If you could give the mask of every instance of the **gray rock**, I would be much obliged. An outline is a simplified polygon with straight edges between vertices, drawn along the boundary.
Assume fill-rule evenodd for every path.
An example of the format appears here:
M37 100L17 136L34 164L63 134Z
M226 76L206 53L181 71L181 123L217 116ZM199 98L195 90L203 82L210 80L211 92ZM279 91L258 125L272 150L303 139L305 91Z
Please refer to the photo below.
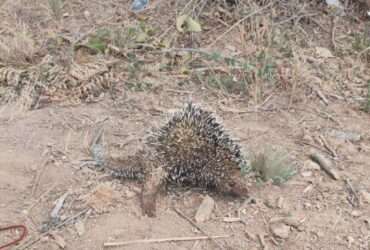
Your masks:
M213 199L209 196L207 195L203 200L196 213L195 217L195 221L198 222L204 222L210 219L212 212L214 208L215 203Z

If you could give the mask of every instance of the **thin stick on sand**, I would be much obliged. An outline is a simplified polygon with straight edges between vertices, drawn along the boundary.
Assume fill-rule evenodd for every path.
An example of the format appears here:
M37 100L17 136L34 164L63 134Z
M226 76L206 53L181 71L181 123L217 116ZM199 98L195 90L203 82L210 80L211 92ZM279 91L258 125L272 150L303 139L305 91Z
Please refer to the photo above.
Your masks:
M189 218L182 213L182 212L178 210L174 207L173 209L178 215L186 220L193 226L196 228L205 235L205 236L210 237L208 233L207 233L202 229L194 222ZM218 242L213 239L211 239L213 243L221 249L225 249L219 244L218 243Z
M129 245L135 244L146 243L160 243L165 242L182 241L186 241L203 240L214 239L231 237L228 235L222 235L220 236L205 236L185 237L175 237L171 238L151 239L145 239L128 241L120 242L110 242L104 243L104 247L113 247Z

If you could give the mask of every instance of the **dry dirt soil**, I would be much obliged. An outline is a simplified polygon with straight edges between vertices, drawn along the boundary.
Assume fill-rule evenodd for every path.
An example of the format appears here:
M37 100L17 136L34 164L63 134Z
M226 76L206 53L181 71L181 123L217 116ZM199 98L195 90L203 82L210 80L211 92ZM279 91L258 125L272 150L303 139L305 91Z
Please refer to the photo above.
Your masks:
M366 70L369 65L362 61L355 68L351 55L340 58L314 54L315 48L309 45L298 52L298 58L306 58L313 66L292 80L306 80L302 85L289 85L290 77L287 85L277 85L256 100L258 82L251 86L247 98L199 84L182 86L175 84L181 76L150 76L156 88L140 91L124 89L122 95L113 100L108 94L97 102L74 105L62 105L52 103L42 108L18 112L9 104L0 106L0 227L16 224L25 224L29 234L17 245L8 249L55 249L88 250L111 249L102 245L107 242L119 242L137 240L203 236L204 234L176 212L174 208L193 220L199 206L207 194L215 200L215 207L209 220L196 224L210 236L224 235L228 237L215 240L217 244L209 240L178 241L158 243L140 243L112 248L117 249L251 249L370 249L370 115L361 109L353 96L366 97ZM161 123L164 114L179 108L189 99L215 112L232 135L240 139L240 143L246 151L257 152L266 146L278 146L287 150L297 168L297 174L281 185L264 182L250 181L250 200L237 200L201 190L177 188L162 192L158 200L157 217L151 218L142 215L138 195L140 188L139 183L113 180L87 163L90 158L86 148L97 126L104 122L104 143L112 155L127 156L141 143L148 129ZM88 10L92 19L98 19L97 10L107 8L107 15L125 16L123 8L113 11L117 4L130 5L125 1L90 2L92 6L73 0L64 18L74 20L75 24L65 21L64 28L76 30L80 20L71 18ZM308 157L313 149L333 162L333 167L340 177L336 180L332 178ZM61 220L75 219L58 228L53 228L47 224L57 200L68 193L59 214ZM25 5L24 10L31 18L41 20L46 9ZM18 236L19 232L0 234L0 245ZM305 89L304 84L313 82L322 76L320 87ZM15 6L17 2L3 1L3 12ZM309 77L315 68L323 68L323 75L317 74L315 79ZM331 86L337 82L346 83L345 92ZM161 1L153 1L152 11L166 4ZM279 61L283 66L290 67L287 61ZM356 79L359 84L355 86L351 79ZM72 12L72 8L79 8L80 12ZM347 71L343 72L342 65L347 65ZM241 45L235 42L233 50ZM47 1L36 1L42 3L47 7ZM326 47L323 41L318 47ZM329 69L324 66L335 65Z

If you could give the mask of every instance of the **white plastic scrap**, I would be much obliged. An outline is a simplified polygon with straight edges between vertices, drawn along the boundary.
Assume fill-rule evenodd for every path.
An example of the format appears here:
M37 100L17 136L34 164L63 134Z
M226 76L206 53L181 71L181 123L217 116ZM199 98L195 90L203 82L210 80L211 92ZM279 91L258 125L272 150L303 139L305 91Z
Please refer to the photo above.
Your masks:
M334 9L337 15L344 16L345 14L344 10L344 6L338 1L340 0L326 0L326 4Z
M326 3L327 5L339 8L343 8L342 4L337 0L326 0Z
M149 1L150 0L134 0L131 6L131 11L140 11L142 10L148 5Z

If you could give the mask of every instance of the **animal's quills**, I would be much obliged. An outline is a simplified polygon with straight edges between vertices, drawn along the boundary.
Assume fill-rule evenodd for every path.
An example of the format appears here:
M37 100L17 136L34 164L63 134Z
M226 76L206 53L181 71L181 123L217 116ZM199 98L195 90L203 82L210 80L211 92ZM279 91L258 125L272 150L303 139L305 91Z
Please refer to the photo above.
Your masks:
M165 125L157 129L150 134L142 150L138 151L135 155L129 157L126 166L122 166L122 169L112 170L112 175L117 178L130 179L139 179L143 180L142 198L142 206L144 213L150 216L155 216L155 202L158 191L163 184L171 183L196 187L201 187L228 195L242 196L247 195L247 190L243 178L241 170L250 170L249 163L242 153L239 145L235 143L225 131L223 127L215 118L211 113L191 103L187 103L184 109L174 114Z

